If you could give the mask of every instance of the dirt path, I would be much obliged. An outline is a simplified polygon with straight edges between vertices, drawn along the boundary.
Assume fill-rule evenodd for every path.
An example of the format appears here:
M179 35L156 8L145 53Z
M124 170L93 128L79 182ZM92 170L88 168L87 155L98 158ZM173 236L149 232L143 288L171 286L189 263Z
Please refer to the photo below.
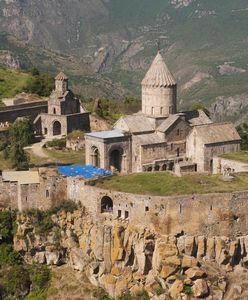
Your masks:
M49 156L44 152L42 148L46 142L46 140L42 140L41 142L33 144L30 148L35 156L37 156L43 158L48 158Z

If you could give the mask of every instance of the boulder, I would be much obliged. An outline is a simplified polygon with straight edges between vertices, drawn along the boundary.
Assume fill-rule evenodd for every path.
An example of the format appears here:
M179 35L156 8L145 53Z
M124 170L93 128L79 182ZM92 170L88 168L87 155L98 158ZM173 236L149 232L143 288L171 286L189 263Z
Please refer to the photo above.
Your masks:
M183 269L191 268L199 266L200 264L199 262L195 257L189 256L184 255L182 261L182 265L181 265Z
M204 236L199 236L197 239L198 248L197 251L197 258L199 259L203 258L206 254L206 240Z
M193 256L195 252L195 238L192 236L187 236L185 239L185 254L189 256Z
M186 277L191 279L194 280L202 278L206 276L206 273L199 268L197 267L192 267L194 268L189 268L185 273Z
M205 280L201 279L199 279L195 281L193 286L192 289L194 296L199 298L202 297L208 296L209 292L209 289L207 284Z
M215 239L213 238L208 238L207 241L206 256L209 259L214 259L215 257Z
M178 268L174 265L164 265L161 270L160 275L163 279L165 279L172 275L176 273L177 269Z
M182 298L180 296L181 292L183 292L184 285L183 282L177 279L172 285L169 290L170 295L172 299L178 299Z

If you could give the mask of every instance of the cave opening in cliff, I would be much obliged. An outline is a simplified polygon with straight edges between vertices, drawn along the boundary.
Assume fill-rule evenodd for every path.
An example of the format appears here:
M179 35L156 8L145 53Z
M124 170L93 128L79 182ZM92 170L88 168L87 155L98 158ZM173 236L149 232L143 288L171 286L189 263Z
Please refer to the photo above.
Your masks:
M113 202L111 198L107 196L104 196L101 200L101 213L113 213Z

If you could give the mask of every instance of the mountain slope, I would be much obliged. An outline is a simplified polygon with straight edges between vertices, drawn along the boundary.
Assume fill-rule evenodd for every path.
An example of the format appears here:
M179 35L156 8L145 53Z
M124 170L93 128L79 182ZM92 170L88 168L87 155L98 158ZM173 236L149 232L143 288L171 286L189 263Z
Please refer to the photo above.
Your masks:
M70 74L80 93L89 96L108 96L116 98L131 94L139 96L140 90L140 82L157 50L156 41L160 40L161 50L166 59L168 65L174 73L179 83L179 102L181 109L189 108L194 102L203 102L206 106L210 107L213 114L217 119L228 118L232 119L241 100L247 98L248 65L248 55L247 51L248 5L246 0L206 0L94 0L67 0L42 1L34 0L24 1L18 0L0 2L0 31L5 31L23 41L26 45L45 49L47 56L54 62L46 64L44 68L53 72L62 67ZM37 51L33 51L35 57L30 64L44 66L43 59ZM226 116L227 104L231 97L233 111L230 116ZM242 100L241 111L246 114L246 102ZM61 64L61 57L65 58Z

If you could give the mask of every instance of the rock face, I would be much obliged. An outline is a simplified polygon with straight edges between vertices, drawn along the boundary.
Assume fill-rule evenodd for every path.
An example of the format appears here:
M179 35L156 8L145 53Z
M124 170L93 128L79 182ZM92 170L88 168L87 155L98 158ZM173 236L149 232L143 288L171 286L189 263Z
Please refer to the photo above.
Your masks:
M204 298L209 296L215 297L224 296L230 272L238 267L243 270L247 265L248 236L240 237L235 240L231 240L227 237L220 237L210 238L204 237L182 236L178 237L162 235L148 228L134 228L126 221L116 221L109 222L107 218L100 223L95 223L91 216L82 209L72 213L60 212L52 216L54 226L47 232L41 232L37 226L33 224L32 218L25 215L18 215L17 220L18 226L15 238L15 249L21 253L27 262L54 265L68 264L76 270L85 272L91 283L106 289L112 298L129 291L135 292L139 290L146 289L151 299L159 299L158 294L166 300L169 296L173 299L188 299L189 294L197 298Z

